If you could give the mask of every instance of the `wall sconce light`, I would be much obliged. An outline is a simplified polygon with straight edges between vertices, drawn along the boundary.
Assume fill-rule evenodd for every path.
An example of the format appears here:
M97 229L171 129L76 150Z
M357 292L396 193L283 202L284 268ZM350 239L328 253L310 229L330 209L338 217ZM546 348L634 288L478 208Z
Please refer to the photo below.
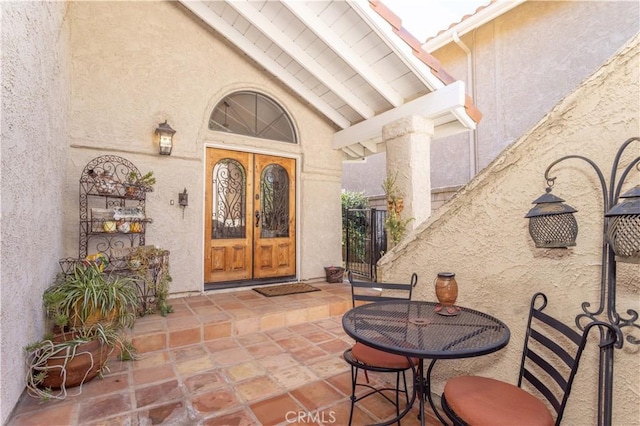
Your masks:
M170 155L172 150L173 144L173 135L177 132L167 123L166 119L165 122L159 124L155 131L156 134L159 135L159 155Z
M179 204L181 207L185 207L188 206L188 195L186 187L181 194L180 192L178 195Z
M189 206L188 205L188 195L187 190L185 187L182 193L178 193L178 202L183 211L183 219L184 217L184 213L185 207Z
M577 221L573 215L577 210L570 206L563 203L563 199L551 194L551 185L554 181L550 181L545 193L531 203L536 205L524 216L529 219L529 232L537 248L565 248L576 245L576 239L578 231Z

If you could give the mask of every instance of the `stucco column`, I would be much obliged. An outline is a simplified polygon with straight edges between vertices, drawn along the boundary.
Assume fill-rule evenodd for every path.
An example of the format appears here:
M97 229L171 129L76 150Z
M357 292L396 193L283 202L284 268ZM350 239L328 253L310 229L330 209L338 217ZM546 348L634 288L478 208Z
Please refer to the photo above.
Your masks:
M397 176L396 183L397 193L404 198L404 208L401 214L402 219L414 218L407 226L408 231L413 229L431 215L430 149L434 128L433 121L419 116L408 116L382 127L382 137L386 145L386 165L387 177Z

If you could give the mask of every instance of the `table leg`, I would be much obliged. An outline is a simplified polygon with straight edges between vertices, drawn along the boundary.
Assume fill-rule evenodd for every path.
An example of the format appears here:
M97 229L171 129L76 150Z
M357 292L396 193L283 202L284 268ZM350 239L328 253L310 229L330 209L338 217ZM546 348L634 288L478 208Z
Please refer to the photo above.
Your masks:
M425 399L428 401L435 415L443 425L449 425L442 416L437 408L435 403L433 400L430 388L431 378L431 373L437 359L431 360L425 376L423 361L421 358L420 360L418 368L418 373L415 377L415 381L414 385L418 393L420 401L420 407L419 418L422 426L425 426Z
M431 375L432 370L437 360L438 359L433 359L430 364L428 370L427 368L426 381L427 397L433 411L436 416L440 421L444 425L449 425L442 416L434 403L430 389Z
M424 371L424 362L422 358L419 361L418 375L416 377L416 382L415 386L417 387L419 394L420 405L419 410L419 418L421 421L421 426L425 426L425 405L424 403L425 399L425 395L430 392L429 383L425 380Z

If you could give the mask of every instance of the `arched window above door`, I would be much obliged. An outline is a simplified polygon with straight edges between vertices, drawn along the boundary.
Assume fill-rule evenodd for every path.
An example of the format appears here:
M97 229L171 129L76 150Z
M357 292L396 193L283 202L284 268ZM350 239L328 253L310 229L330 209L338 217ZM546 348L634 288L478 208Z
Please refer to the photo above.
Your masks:
M279 141L291 143L297 143L297 139L292 121L288 115L280 105L268 97L257 92L241 91L228 95L217 104L212 113L209 120L209 129L214 130Z

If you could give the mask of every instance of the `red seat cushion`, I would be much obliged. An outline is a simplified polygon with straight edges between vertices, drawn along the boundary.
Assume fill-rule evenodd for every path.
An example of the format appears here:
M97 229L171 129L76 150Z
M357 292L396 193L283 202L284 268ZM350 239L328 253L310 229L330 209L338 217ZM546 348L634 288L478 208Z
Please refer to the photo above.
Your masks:
M407 357L386 352L373 348L359 342L356 342L352 348L352 355L360 362L367 365L386 368L407 369L411 367ZM415 367L418 363L418 359L413 359L414 365Z
M549 410L541 400L514 385L493 379L475 376L463 376L450 379L446 384L444 390L444 396L449 407L463 420L470 425L474 426L487 425L496 426L503 425L507 426L520 425L534 426L541 425L554 425L554 419Z

